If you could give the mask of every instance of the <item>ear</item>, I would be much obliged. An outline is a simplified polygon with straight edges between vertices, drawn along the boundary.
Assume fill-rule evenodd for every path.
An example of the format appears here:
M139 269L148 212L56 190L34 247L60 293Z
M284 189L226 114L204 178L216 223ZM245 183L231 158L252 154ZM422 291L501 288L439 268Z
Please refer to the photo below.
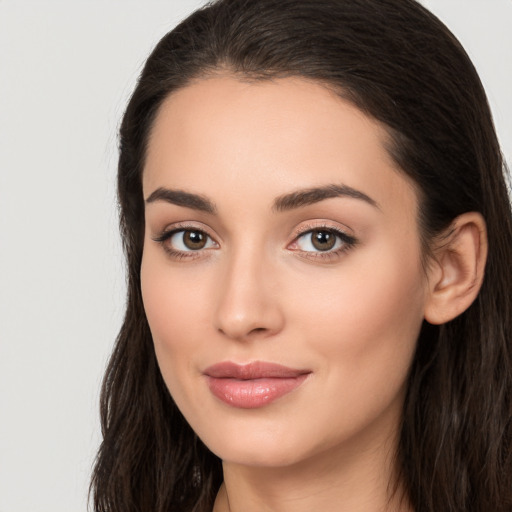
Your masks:
M461 215L456 218L442 237L434 250L433 261L431 261L428 273L428 295L425 307L425 319L432 324L443 324L453 319L467 309L475 299L482 285L487 254L487 234L485 221L480 213L470 212Z

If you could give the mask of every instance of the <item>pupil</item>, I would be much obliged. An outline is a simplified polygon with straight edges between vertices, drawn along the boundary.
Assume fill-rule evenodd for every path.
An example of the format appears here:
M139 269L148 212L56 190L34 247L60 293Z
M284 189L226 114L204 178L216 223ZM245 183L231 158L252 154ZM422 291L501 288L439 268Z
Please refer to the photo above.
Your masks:
M202 233L198 231L186 231L183 236L183 241L186 247L190 249L196 250L201 249L206 245L206 236Z
M312 236L312 240L313 246L317 249L321 251L325 251L329 250L333 248L335 244L336 238L334 234L324 230L325 231L316 230L318 231L313 231Z

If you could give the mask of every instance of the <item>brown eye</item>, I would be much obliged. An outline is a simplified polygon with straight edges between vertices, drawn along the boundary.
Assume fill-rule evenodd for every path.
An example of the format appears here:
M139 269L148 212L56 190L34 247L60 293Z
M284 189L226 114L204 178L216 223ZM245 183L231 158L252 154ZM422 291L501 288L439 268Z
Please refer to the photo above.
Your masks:
M320 251L326 251L330 250L335 246L337 237L334 233L326 230L313 230L310 235L311 237L311 242L314 248Z
M187 231L183 231L183 243L188 249L192 250L196 250L203 249L206 245L207 240L208 238L206 234L200 231L185 230Z
M170 250L181 252L187 252L200 251L204 249L216 248L217 244L208 234L201 230L195 229L179 229L163 235L155 240L161 243Z
M355 238L343 232L333 228L319 228L309 230L298 236L295 242L296 248L302 252L307 253L334 253L337 251L347 249L353 246L356 242Z

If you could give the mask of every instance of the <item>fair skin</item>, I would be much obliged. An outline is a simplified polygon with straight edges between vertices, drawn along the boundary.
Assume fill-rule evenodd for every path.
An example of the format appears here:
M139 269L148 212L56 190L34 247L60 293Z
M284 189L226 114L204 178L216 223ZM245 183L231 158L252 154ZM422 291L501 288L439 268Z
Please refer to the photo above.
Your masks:
M144 304L162 374L176 403L201 440L223 460L224 481L215 504L214 512L410 511L400 492L393 494L394 461L407 375L423 319L439 324L461 312L473 301L483 273L485 226L477 213L460 217L447 246L426 272L422 267L420 240L417 225L417 195L411 182L398 170L385 149L386 133L383 127L319 84L291 78L250 84L227 75L200 80L172 94L161 107L151 134L143 177L143 189L146 202L146 229L141 276ZM241 366L256 362L275 363L300 372L291 389L276 397L246 383L233 395L212 392L210 367L227 361Z

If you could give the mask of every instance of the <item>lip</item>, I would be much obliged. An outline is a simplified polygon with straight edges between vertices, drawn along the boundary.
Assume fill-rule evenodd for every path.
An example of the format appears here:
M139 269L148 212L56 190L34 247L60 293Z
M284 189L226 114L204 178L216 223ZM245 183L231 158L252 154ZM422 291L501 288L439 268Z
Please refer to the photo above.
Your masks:
M301 385L312 372L308 370L296 369L273 363L258 361L244 365L240 365L232 362L222 362L209 367L203 372L206 377L209 388L213 395L225 403L236 408L251 409L262 407L269 404L293 391Z

